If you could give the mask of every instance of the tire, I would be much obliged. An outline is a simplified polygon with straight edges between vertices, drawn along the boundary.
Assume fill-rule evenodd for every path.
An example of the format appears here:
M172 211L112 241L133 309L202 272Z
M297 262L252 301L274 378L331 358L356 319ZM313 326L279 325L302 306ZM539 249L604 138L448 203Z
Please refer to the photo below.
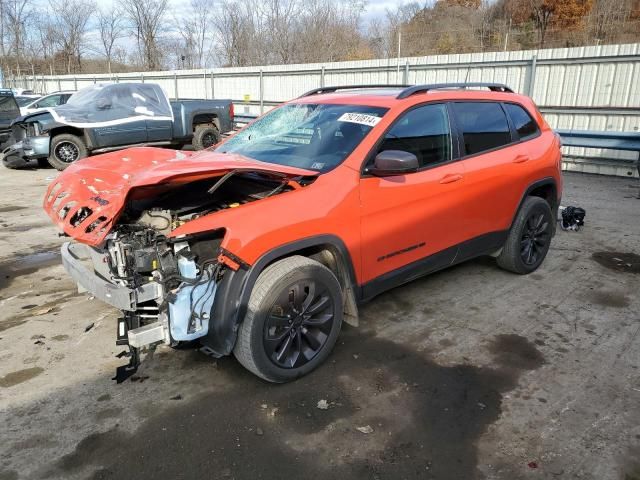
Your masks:
M38 168L50 168L51 166L48 160L48 158L38 158L37 160L37 164Z
M540 266L547 254L550 244L554 225L552 212L548 203L543 198L530 196L526 198L518 212L502 251L497 258L498 265L505 270L519 274L528 274L534 271Z
M219 131L215 126L207 125L197 125L195 129L192 141L192 145L195 150L202 150L211 147L217 144L220 140L220 135Z
M341 328L343 313L343 298L340 284L332 272L320 263L303 256L292 256L276 262L265 269L257 279L250 297L247 313L239 329L234 355L243 366L256 375L270 382L284 383L308 374L326 360L334 346ZM292 305L297 306L297 311L308 312L303 315L295 315ZM308 292L312 288L314 293L310 301Z
M56 169L61 171L65 169L72 163L88 156L88 150L83 140L77 136L70 134L58 134L51 141L48 163Z

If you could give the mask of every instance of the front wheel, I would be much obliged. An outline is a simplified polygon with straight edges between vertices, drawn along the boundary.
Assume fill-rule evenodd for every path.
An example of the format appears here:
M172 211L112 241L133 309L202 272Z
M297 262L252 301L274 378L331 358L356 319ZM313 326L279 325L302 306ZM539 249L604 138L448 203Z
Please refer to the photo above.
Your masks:
M251 294L246 316L240 327L234 353L239 362L254 374L268 381L281 383L293 380L307 374L324 362L335 345L342 323L343 304L341 287L335 275L327 268L318 262L302 256L292 256L276 262L265 269L258 278Z
M539 197L527 197L521 207L512 226L502 251L497 259L498 266L506 270L520 274L527 274L536 270L542 263L549 249L553 231L554 222L551 208L545 200Z
M61 171L65 169L72 163L88 156L88 150L84 142L81 138L71 134L60 134L52 138L50 146L50 150L48 160L49 164L55 168Z

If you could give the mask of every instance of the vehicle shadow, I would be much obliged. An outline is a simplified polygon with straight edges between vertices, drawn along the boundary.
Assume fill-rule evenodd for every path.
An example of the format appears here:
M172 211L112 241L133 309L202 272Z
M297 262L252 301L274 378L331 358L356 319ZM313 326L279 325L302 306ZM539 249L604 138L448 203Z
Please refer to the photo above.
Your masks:
M189 400L176 397L175 405L148 419L132 435L117 426L105 432L91 434L79 442L74 450L41 470L41 478L70 478L91 467L93 479L128 478L259 478L270 479L319 477L324 478L447 478L471 479L483 477L477 470L476 441L500 415L503 395L516 386L520 374L543 365L544 359L532 343L516 335L498 335L486 346L495 362L488 368L466 364L442 366L434 362L427 352L419 352L358 329L345 327L336 349L327 363L310 375L285 385L268 384L248 373L232 358L219 360L216 374L230 387L223 391L212 390ZM178 354L184 358L183 374L208 359L198 352L186 350L154 356L145 372L149 382L163 382ZM75 392L66 392L66 396L83 395L80 384ZM194 381L209 382L208 378L191 378L183 387ZM147 398L148 408L154 408L155 398ZM326 400L326 410L318 407L319 400ZM115 389L131 388L132 384L127 382Z

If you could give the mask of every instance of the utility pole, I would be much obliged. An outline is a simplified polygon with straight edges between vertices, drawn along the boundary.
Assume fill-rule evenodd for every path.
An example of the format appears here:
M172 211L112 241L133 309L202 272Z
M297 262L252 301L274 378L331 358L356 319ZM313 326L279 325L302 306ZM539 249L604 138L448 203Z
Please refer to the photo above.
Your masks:
M400 65L401 45L402 38L401 31L401 24L399 24L398 29L398 35L397 56L397 78L399 78L400 72Z
M504 50L506 53L508 46L508 41L511 27L512 23L512 19L510 17L509 21L509 25L505 36Z

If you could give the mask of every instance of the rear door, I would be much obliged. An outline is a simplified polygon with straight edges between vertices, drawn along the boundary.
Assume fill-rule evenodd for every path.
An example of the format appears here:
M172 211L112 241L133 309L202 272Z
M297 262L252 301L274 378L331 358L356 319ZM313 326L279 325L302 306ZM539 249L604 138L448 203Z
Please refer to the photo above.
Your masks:
M365 291L365 296L371 296L395 283L401 283L433 269L450 264L455 257L457 244L465 238L464 228L459 225L458 212L466 207L463 192L465 185L463 163L456 160L447 104L428 104L416 107L400 115L371 157L369 167L373 165L375 154L387 150L403 150L414 154L418 157L420 168L417 172L389 177L377 177L367 174L366 168L360 183L362 256L363 280L370 283L369 292ZM392 282L382 286L388 280Z
M468 227L470 237L475 238L506 231L509 227L523 191L520 163L527 161L526 152L516 144L517 138L512 130L504 108L500 102L481 101L472 102L452 102L452 108L459 135L467 183L467 193L475 199L460 218Z

